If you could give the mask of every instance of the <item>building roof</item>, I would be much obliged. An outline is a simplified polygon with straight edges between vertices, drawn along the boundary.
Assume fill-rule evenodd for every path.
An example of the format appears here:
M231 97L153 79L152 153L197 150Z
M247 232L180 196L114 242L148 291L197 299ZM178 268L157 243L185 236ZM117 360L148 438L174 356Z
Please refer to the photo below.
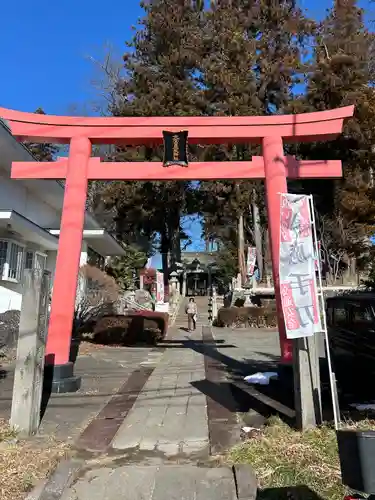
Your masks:
M120 256L125 255L125 250L115 238L103 228L97 229L84 229L83 234L83 239L98 253L103 256ZM60 229L50 229L49 232L51 235L58 236L60 235Z
M335 297L329 297L326 299L327 303L337 302L344 301L348 301L375 302L375 292L359 291L355 292L347 293L346 294L334 296Z
M187 269L193 269L200 268L205 269L209 267L214 267L216 264L217 252L207 252L203 251L201 252L182 252L181 258L183 263Z
M99 252L102 256L113 255L121 256L125 253L123 248L118 241L99 224L93 215L86 211L84 225L85 231L92 231L83 236L92 240L94 250ZM21 180L15 182L22 182L30 191L34 193L48 205L61 214L63 208L64 190L64 186L62 182L57 180ZM24 144L17 141L13 136L6 122L0 118L0 130L6 132L2 136L6 143L7 147L1 149L1 167L10 173L12 161L33 161L35 159L29 150ZM59 229L53 228L45 228L51 238L53 233L55 236L59 234ZM5 212L13 212L11 207ZM28 214L17 214L23 217ZM28 221L32 224L35 223Z
M48 231L36 224L14 210L0 210L0 228L9 230L10 234L13 232L23 235L26 240L41 246L47 250L58 250L58 239Z

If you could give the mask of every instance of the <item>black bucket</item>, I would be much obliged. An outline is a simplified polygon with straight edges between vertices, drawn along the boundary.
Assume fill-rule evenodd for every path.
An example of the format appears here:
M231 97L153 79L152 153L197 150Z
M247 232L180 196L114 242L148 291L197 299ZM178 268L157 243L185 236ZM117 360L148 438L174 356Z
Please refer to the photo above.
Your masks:
M364 431L345 429L337 430L337 437L342 478L342 483L352 489L370 494L375 494L375 431Z

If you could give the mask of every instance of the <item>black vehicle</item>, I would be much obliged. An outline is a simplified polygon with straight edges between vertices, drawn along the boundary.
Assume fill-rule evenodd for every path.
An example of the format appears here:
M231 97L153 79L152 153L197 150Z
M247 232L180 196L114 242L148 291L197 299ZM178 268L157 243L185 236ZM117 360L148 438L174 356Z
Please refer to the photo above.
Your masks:
M375 374L375 294L363 293L342 295L326 299L327 322L330 347L334 366L339 387L349 387L362 394L364 389L368 389L375 398L375 387L372 383L372 378Z

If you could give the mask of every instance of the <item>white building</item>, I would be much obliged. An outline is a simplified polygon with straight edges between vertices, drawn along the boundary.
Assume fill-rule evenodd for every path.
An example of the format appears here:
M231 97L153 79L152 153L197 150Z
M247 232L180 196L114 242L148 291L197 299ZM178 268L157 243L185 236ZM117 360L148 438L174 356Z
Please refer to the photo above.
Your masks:
M11 161L33 161L33 157L25 146L15 140L5 123L0 120L0 313L10 310L21 310L21 282L24 268L47 268L54 275L58 244L58 237L63 204L64 190L62 184L57 181L47 180L10 180ZM123 255L124 251L117 241L104 229L100 227L92 215L86 212L81 257L81 265L92 261L104 263L106 257Z

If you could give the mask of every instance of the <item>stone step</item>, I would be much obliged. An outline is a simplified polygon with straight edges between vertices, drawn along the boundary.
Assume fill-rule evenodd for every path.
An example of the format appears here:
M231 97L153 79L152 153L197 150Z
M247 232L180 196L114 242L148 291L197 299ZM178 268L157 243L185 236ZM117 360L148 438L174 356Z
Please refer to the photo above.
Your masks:
M82 476L63 493L62 500L115 500L119 498L126 500L235 500L256 500L256 480L252 469L247 465L243 471L237 472L237 466L212 468L200 467L185 464L183 465L166 465L162 466L154 465L126 465L115 468L109 467L96 468L85 472Z

